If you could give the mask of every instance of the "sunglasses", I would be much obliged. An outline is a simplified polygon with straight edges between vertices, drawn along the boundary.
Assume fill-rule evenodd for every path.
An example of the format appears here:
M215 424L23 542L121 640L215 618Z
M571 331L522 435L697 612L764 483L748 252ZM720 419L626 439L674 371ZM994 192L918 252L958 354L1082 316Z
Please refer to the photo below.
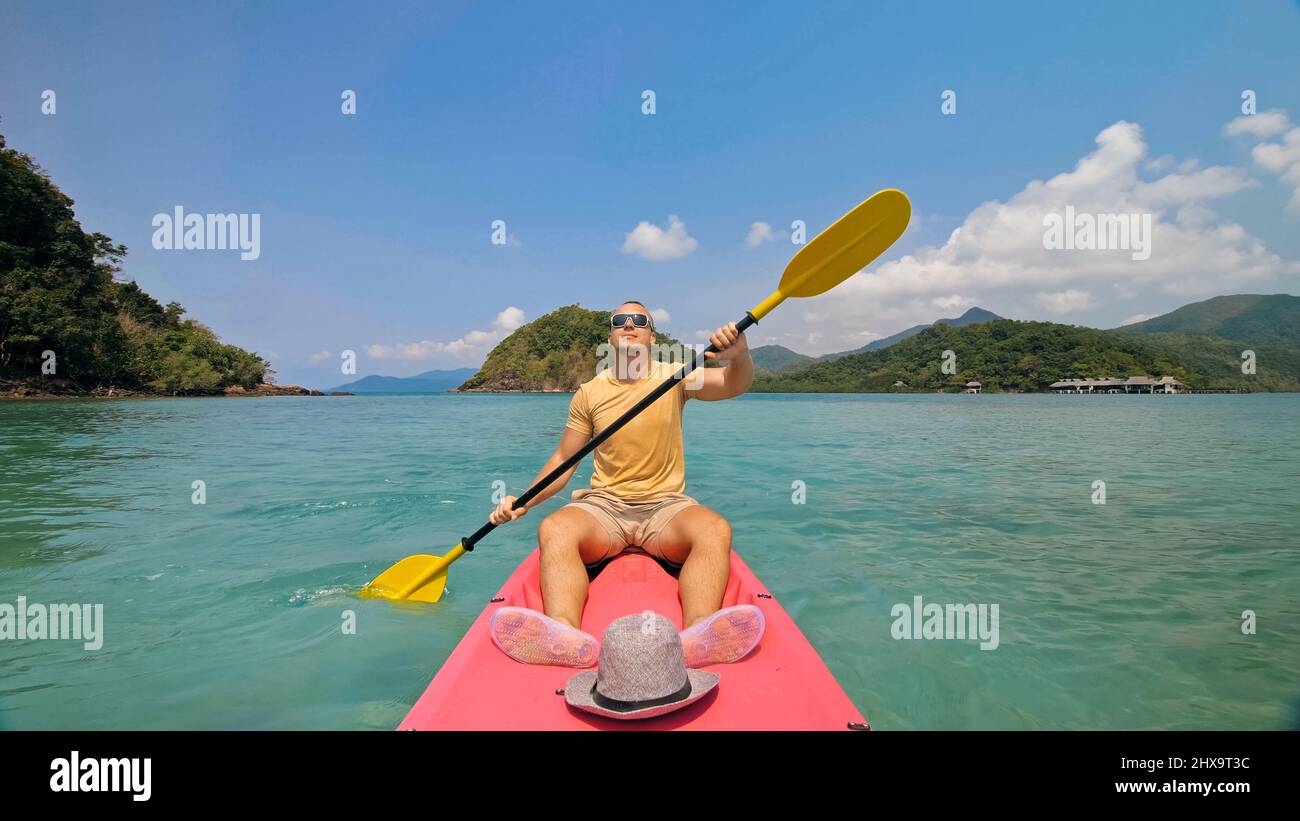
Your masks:
M617 313L612 315L611 320L611 326L615 328L623 327L629 318L632 320L634 326L638 328L645 328L651 324L649 315L641 313Z

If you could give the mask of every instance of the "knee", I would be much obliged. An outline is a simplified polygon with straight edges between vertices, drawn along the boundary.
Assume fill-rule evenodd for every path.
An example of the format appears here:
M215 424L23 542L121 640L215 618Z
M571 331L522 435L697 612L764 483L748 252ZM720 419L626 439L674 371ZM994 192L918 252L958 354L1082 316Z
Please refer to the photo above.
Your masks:
M562 519L553 513L542 520L538 527L538 540L540 549L544 552L554 552L575 549L577 545L577 541L573 536L571 529Z
M728 521L720 515L715 514L705 526L704 530L709 541L723 548L729 548L732 540L732 528Z

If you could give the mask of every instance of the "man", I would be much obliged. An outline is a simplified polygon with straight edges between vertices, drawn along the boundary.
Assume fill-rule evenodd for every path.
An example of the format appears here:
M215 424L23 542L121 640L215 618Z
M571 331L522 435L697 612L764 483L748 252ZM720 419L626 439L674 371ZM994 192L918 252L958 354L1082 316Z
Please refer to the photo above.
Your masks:
M688 667L739 660L757 645L764 628L762 612L751 604L720 609L730 569L731 527L723 517L685 494L685 466L681 427L682 409L689 398L715 402L744 394L753 381L753 365L745 336L732 323L718 329L710 339L719 352L706 354L707 359L727 361L727 367L697 370L595 449L591 489L574 491L571 502L542 520L538 529L541 587L545 613L518 607L500 607L492 617L492 638L502 650L521 662L585 667L595 663L599 647L597 639L579 628L588 589L589 570L634 545L678 570L684 629L681 636ZM609 341L615 352L614 365L579 387L570 404L567 424L558 447L533 480L538 482L682 366L674 363L649 361L655 337L653 320L645 304L628 300L612 313ZM516 497L506 496L489 518L497 525L519 518L566 486L577 465L540 492L526 508L512 509Z

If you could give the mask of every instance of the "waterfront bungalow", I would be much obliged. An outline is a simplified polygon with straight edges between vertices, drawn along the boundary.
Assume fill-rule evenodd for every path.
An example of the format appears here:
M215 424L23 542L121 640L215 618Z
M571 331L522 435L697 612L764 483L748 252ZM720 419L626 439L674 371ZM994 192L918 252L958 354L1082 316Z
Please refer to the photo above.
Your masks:
M978 381L971 381L966 384L965 388L962 392L966 394L977 394L981 392L982 384Z
M1094 394L1151 394L1162 393L1169 394L1186 392L1186 386L1173 377L1164 375L1156 381L1147 376L1131 376L1126 378L1074 379L1060 380L1051 384L1048 389L1055 393L1077 394L1081 393Z

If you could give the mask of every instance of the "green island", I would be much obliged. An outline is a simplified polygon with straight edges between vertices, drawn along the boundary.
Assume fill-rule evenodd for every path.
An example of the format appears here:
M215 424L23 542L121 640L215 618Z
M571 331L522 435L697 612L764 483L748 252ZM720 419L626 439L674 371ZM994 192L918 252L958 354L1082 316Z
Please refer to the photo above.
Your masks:
M589 310L575 304L556 309L518 328L493 348L476 374L455 390L462 392L571 392L596 374L599 345L609 341L611 311ZM670 336L657 331L657 344L678 347L680 342Z
M133 282L118 279L127 249L102 233L86 233L74 216L73 203L28 155L9 148L0 134L0 395L27 396L213 395L231 392L307 392L292 386L268 386L269 363L259 355L221 342L213 331L196 320L182 318L187 311L175 301L163 306Z

